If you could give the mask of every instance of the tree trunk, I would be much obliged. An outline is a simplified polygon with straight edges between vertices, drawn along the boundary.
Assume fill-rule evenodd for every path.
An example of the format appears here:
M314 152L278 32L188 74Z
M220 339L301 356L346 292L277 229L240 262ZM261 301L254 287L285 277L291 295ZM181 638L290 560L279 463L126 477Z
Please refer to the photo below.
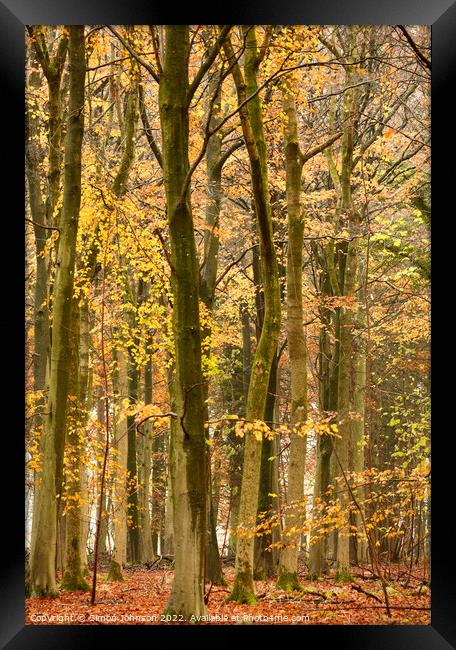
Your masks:
M92 403L92 372L89 361L90 340L89 307L87 300L83 300L81 308L80 345L80 387L79 391L83 422L83 428L84 434L82 443L84 450L86 442L86 430ZM81 486L80 490L81 498L80 514L81 512L80 543L81 571L83 576L88 575L88 569L87 546L89 526L88 472L85 464L81 462L80 475Z
M166 450L168 459L168 469L165 487L166 494L166 498L164 518L164 534L161 543L161 555L174 555L174 522L173 499L173 487L171 479L170 463L171 447L171 441L174 437L175 419L171 417L169 435L166 439ZM168 376L169 398L171 412L176 413L175 387L174 365L168 367Z
M139 560L139 510L138 487L137 444L137 437L135 416L127 415L127 438L128 442L127 465L127 509L129 549L129 561L136 564ZM135 361L128 352L127 357L128 394L129 404L135 404L138 399L139 373Z
M352 432L352 416L350 411L351 401L351 375L353 347L352 342L352 329L353 321L351 307L343 306L340 311L340 354L338 388L338 425L340 438L336 439L335 447L337 455L337 464L334 472L340 476L350 470L349 455ZM349 529L349 519L348 515L349 495L342 480L339 484L339 503L344 514L345 530L339 531L337 542L337 576L339 580L344 581L350 578ZM344 296L354 296L356 271L356 252L354 242L350 242L348 250L344 283Z
M309 574L311 579L316 579L327 570L327 560L329 541L328 537L324 532L314 528L322 513L322 509L328 501L327 490L331 481L331 461L333 448L331 439L327 436L318 436L317 443L317 463L314 488L314 500L312 516L314 529L311 535ZM329 309L323 307L319 310L322 326L320 331L319 352L319 407L322 412L334 411L337 407L337 382L331 382L332 366L338 367L338 345L331 346L330 333L332 324L336 319L332 317ZM323 296L328 296L332 295L331 283L327 269L327 265L323 264L320 285L320 290ZM337 331L333 337L337 339Z
M64 570L61 585L61 589L68 591L89 591L90 588L83 576L83 568L81 564L81 531L82 519L81 496L81 469L82 465L80 451L84 443L84 427L85 421L81 391L79 346L80 336L80 313L79 298L73 297L72 302L71 329L69 334L70 344L70 354L69 361L70 371L66 436L65 453L65 463L67 468L71 468L71 472L66 472L64 492L65 500L63 514L66 522L65 531Z
M204 352L208 360L211 353L211 338L212 330L211 323L213 308L215 287L218 264L220 207L221 203L221 139L216 135L209 138L206 153L207 193L208 202L205 217L207 229L205 233L204 244L204 258L200 281L200 296L208 311L201 333ZM208 481L207 492L208 496L207 509L208 524L206 557L205 580L215 584L225 584L219 552L216 530L216 515L212 498L213 488L210 448L208 444L207 451L207 475ZM220 103L220 96L218 92L213 107L209 127L213 129L219 121ZM214 75L209 84L209 91L211 97L216 92L219 82L218 75ZM208 395L208 384L205 380L204 388L205 420L209 421L209 415L207 403ZM207 437L209 432L207 428Z
M363 308L360 303L356 320L356 337L353 343L353 402L352 409L355 418L352 423L352 466L354 472L359 473L364 472L364 444L365 408L366 362L366 353L365 344L360 335L365 323ZM368 546L365 531L363 527L361 513L356 509L355 516L355 523L357 531L356 556L356 562L367 562ZM355 494L360 506L364 511L365 491L364 487L360 487ZM362 283L361 273L358 273L358 285Z
M262 444L259 494L258 503L258 517L262 512L271 515L277 507L277 496L271 496L277 494L277 472L278 466L275 458L275 439L265 439ZM266 550L272 542L273 531L269 531L254 539L254 580L264 580L275 575L276 571L271 550ZM265 421L270 427L274 428L274 416L276 400L277 370L277 354L273 361L271 369L268 394L265 413ZM260 517L257 523L261 523Z
M140 528L139 532L140 562L144 563L152 561L153 557L151 524L150 511L151 460L152 446L152 427L148 421L143 426L143 436L139 439L139 444L142 449L140 469L141 488L140 489ZM144 373L144 399L145 405L152 404L153 388L153 379L152 358L148 358Z
M107 549L107 540L108 528L109 510L107 506L108 500L108 492L106 489L101 504L102 514L99 513L100 506L100 502L97 503L96 522L100 517L100 529L98 545L99 545L99 554L105 554ZM98 426L97 433L99 449L102 449L105 441L105 411L106 401L103 397L103 390L101 384L98 389L97 405L97 422ZM100 477L102 471L103 459L98 459L98 470Z
M118 393L117 416L114 435L113 447L116 451L116 469L114 473L113 488L113 516L112 520L114 541L114 546L107 581L123 581L122 568L127 559L127 508L126 489L128 441L127 421L125 417L119 418L119 412L123 401L128 393L127 367L126 352L122 350L117 350L116 357L118 369ZM116 385L113 390L116 394Z
M241 483L242 479L243 453L244 440L235 435L234 426L229 435L229 440L233 454L230 457L229 474L231 502L229 523L230 533L229 539L228 554L236 556L237 537L236 533L239 522L239 510ZM246 307L243 305L240 309L241 314L242 332L242 375L240 381L235 383L239 385L237 393L239 394L237 412L241 417L246 417L246 408L250 378L251 356L250 323L249 315Z
M288 220L287 287L287 332L291 380L291 423L293 427L290 444L288 475L287 505L284 529L286 534L291 528L302 525L302 518L299 514L302 508L300 504L303 498L307 437L302 435L298 425L305 423L307 416L307 360L306 341L303 322L302 281L302 257L304 226L304 215L300 200L303 157L299 146L297 124L296 107L289 88L285 86L283 104L287 120L285 149L286 165L286 189ZM291 534L280 552L278 586L288 591L301 588L298 577L298 558L300 543L300 535Z
M277 263L273 239L272 219L269 195L266 150L260 97L257 93L240 111L241 123L249 157L257 223L257 228L260 242L261 274L264 285L265 307L263 327L255 353L250 380L247 407L247 421L264 420L270 372L277 345L280 328L280 290ZM245 433L244 461L239 512L239 519L242 526L247 527L255 526L257 510L261 459L261 442L251 430ZM237 63L230 42L225 43L225 51L232 68L239 104L258 90L257 77L258 59L255 27L243 27L246 42L245 61L245 81ZM230 599L240 602L252 603L256 601L253 579L254 553L254 541L251 534L240 536L238 531L236 562L236 576Z
M50 258L46 250L46 244L49 231L45 228L57 221L53 218L54 208L60 193L60 180L62 168L62 139L61 118L62 102L61 81L68 45L68 37L64 31L58 44L54 60L50 59L42 27L29 27L34 37L33 41L32 68L28 81L31 90L30 105L31 110L27 112L26 129L26 173L28 185L30 211L34 226L36 265L36 273L34 303L34 346L33 365L34 387L36 394L34 427L41 437L44 424L43 414L45 407L49 368L50 338L49 305ZM46 152L41 149L39 128L40 116L40 106L35 94L42 82L36 66L39 63L47 80L49 97L48 110L48 171L46 193L44 200L42 195L44 180L40 171ZM35 471L34 481L33 520L39 499L38 494L40 484ZM37 526L32 526L31 545L32 545Z
M339 308L340 345L337 400L338 422L340 438L336 439L335 446L337 457L335 465L335 474L341 476L342 471L349 471L350 451L352 431L352 417L350 412L352 391L351 375L353 346L353 306L349 305ZM344 126L342 141L340 185L340 196L341 214L348 220L350 236L357 235L355 231L358 219L353 203L351 189L351 182L355 113L357 107L358 89L349 88L344 94L343 113L342 117ZM338 533L337 542L337 577L342 581L351 579L350 570L349 518L348 513L349 495L345 485L340 482L339 502L344 515L346 530ZM351 239L346 249L345 261L339 265L340 275L343 279L340 283L343 296L352 301L356 299L355 286L357 271L357 239ZM348 68L345 82L350 86L352 74Z
M63 463L64 432L67 410L69 371L68 363L70 350L68 335L71 325L71 309L75 263L76 243L81 194L81 153L84 123L85 44L83 26L70 26L70 92L68 125L65 149L65 163L64 192L57 266L53 292L53 322L49 394L43 444L43 463L36 515L36 533L31 554L31 594L38 597L56 596L55 565L57 512L56 507L56 494L60 494Z
M205 614L204 579L206 529L206 449L204 425L204 397L201 358L201 332L199 316L199 273L187 176L189 171L188 144L189 117L188 112L188 77L189 25L166 26L166 42L162 76L159 88L159 102L163 147L163 165L171 250L173 305L173 326L175 353L175 391L177 416L171 441L170 466L174 516L175 570L173 587L167 609L188 618Z
M136 429L134 418L126 418L116 424L116 437L118 472L117 482L126 481L123 487L119 484L115 489L114 500L118 503L114 503L114 549L108 574L109 580L122 580L122 566L127 562L127 548L128 532L130 532L132 556L132 560L136 561L139 555L139 542L136 464ZM118 169L112 185L112 193L119 198L125 195L135 151L135 137L138 118L138 88L139 76L136 62L130 58L130 83L126 91L125 110L123 117L119 105L118 115L119 127L122 132L123 149ZM118 351L120 406L123 399L137 399L137 370L128 353L122 349ZM134 302L127 267L124 276L124 284L127 302ZM125 308L125 318L129 320L133 330L134 316ZM128 527L129 518L125 510L130 506L126 504L131 504L128 514L136 528ZM105 508L105 519L101 521L107 522L107 512ZM123 503L126 496L128 503ZM126 31L132 30L129 25ZM115 92L117 98L117 88Z

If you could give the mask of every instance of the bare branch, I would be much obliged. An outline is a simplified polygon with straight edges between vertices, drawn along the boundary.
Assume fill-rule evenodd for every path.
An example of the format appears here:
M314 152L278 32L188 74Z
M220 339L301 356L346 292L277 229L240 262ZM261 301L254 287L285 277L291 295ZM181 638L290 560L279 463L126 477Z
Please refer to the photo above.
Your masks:
M421 51L418 47L408 31L402 24L397 26L404 35L407 41L417 56L420 61L425 64L425 65L431 71L431 62Z
M219 53L222 46L227 37L232 25L226 25L221 28L216 41L207 53L206 59L204 60L189 87L187 94L187 103L190 104L192 98L205 74L209 69Z
M124 38L120 34L113 26L107 25L106 27L114 34L125 48L131 55L141 66L145 68L157 83L159 83L159 76L149 63L148 63L141 58Z

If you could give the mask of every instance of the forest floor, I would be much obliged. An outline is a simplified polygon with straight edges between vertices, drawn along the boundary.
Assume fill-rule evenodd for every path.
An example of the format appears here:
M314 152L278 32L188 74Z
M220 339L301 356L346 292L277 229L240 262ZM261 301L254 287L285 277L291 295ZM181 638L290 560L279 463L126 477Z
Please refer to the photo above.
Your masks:
M234 578L234 569L228 566L224 572L228 585L207 587L208 594L207 615L202 624L260 624L387 625L430 624L430 591L421 569L415 567L412 577L405 568L395 567L388 577L388 590L391 619L387 614L380 580L372 578L368 568L356 567L353 571L354 582L340 584L330 575L313 582L300 578L304 590L290 595L275 587L275 580L256 581L257 604L253 606L225 602ZM88 625L188 624L184 621L168 620L163 616L174 574L168 566L151 568L135 567L124 569L124 582L106 583L106 571L99 571L96 605L90 606L90 593L79 592L75 593L60 592L57 599L26 599L26 624Z

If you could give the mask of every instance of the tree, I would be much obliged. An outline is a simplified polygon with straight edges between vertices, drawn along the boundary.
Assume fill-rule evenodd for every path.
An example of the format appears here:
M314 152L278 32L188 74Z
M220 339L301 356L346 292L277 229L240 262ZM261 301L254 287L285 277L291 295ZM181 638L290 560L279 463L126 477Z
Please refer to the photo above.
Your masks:
M163 147L163 169L165 184L171 251L173 302L173 325L175 352L175 371L176 419L171 441L170 458L174 520L175 568L173 587L168 609L187 618L204 614L204 565L206 534L206 478L203 382L201 362L201 329L199 315L198 268L190 199L187 178L189 172L188 143L188 123L189 85L188 74L189 26L166 26L166 41L162 76L160 80L159 99Z
M280 290L276 257L273 239L271 210L269 198L266 150L260 100L258 93L257 71L260 61L258 53L255 27L243 27L243 34L246 44L244 76L235 58L231 44L227 41L225 45L225 52L232 70L240 106L252 94L252 99L240 109L240 118L249 158L260 249L262 278L264 286L265 308L263 326L252 364L246 412L248 422L264 419L270 371L277 346L280 327ZM243 526L250 525L255 521L257 510L261 457L261 441L253 431L247 431L245 437L243 471L239 512L239 519ZM253 578L253 538L248 535L240 536L238 527L236 558L236 578L230 598L238 602L255 602Z
M65 161L64 190L56 273L53 290L52 338L49 389L43 444L43 461L34 526L36 530L31 556L31 582L32 594L41 597L56 596L55 560L57 515L56 508L56 494L61 482L65 426L69 389L69 367L70 347L67 332L71 330L71 314L77 231L81 196L81 154L84 124L85 43L83 26L69 26L70 92L67 133L65 145Z

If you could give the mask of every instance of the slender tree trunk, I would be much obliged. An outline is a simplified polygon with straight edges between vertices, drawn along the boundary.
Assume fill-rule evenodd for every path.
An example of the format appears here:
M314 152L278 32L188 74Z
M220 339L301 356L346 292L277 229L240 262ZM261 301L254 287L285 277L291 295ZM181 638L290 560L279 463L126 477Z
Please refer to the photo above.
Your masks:
M236 552L237 538L237 528L239 524L239 508L243 461L243 452L244 440L236 436L233 428L229 435L229 440L231 445L232 453L230 457L229 472L231 503L229 525L230 531L228 553L235 556ZM242 375L239 382L239 390L238 407L235 411L242 417L246 417L246 408L250 378L251 354L250 325L250 321L248 312L245 306L240 306L242 329Z
M108 581L123 581L122 568L127 559L127 506L126 489L128 441L127 419L118 415L123 401L128 393L128 385L126 351L118 350L116 354L118 385L117 419L115 429L113 447L116 451L116 469L114 473L113 490L113 517L112 522L114 535L114 547L108 574ZM115 394L117 387L113 386Z
M82 413L82 425L84 433L82 443L82 448L85 449L87 433L86 433L92 401L92 372L89 361L90 337L89 314L89 306L87 300L83 300L81 308L80 345L80 402ZM81 497L80 514L81 518L80 535L80 545L81 571L83 576L88 575L88 568L87 547L89 524L88 472L85 464L81 462L80 473L80 479L81 483L80 492Z
M342 470L349 471L350 451L352 432L352 419L351 412L352 386L351 377L353 346L353 305L341 306L339 311L340 345L337 400L338 422L340 438L336 439L335 446L338 458L335 464L335 474L340 475ZM353 204L351 189L351 177L353 154L354 126L358 94L358 89L349 88L344 95L343 116L344 131L342 141L340 185L341 201L341 214L348 217L350 235L357 235L356 229L358 217ZM350 578L350 555L349 518L348 513L349 495L344 485L339 494L340 507L345 514L346 530L339 532L337 540L337 578L343 581ZM339 265L342 280L340 283L343 296L352 301L356 299L355 284L357 273L357 240L352 238L348 243L343 264ZM351 85L351 72L349 68L346 77L347 86Z
M352 422L352 464L354 472L359 473L364 472L364 443L365 407L366 361L366 351L364 342L360 335L365 323L363 306L359 305L356 320L356 337L353 343L354 350L353 359L353 404L352 409L355 418ZM361 513L357 510L355 514L355 523L357 531L356 556L357 563L367 562L368 546L362 521ZM364 510L365 490L363 486L357 490L356 497L362 509ZM360 272L357 277L362 281Z
M264 285L265 307L263 327L255 353L250 380L247 407L247 419L252 421L264 419L270 372L277 345L280 327L280 290L277 263L273 240L272 219L269 195L266 150L260 97L258 93L240 111L241 123L249 157L257 223L257 228L260 242L261 274ZM244 461L239 512L239 519L243 527L256 526L261 459L261 442L251 430L245 433ZM239 104L258 90L257 77L258 59L255 27L243 27L246 42L245 63L245 81L237 63L230 42L225 43L225 51L232 68ZM238 602L255 603L253 576L254 554L254 541L251 533L240 537L238 528L235 583L230 598Z
M188 144L189 117L188 112L188 77L189 25L166 26L166 42L162 76L159 88L159 102L163 147L163 162L171 251L173 303L173 324L175 355L175 391L177 416L171 441L170 465L174 514L175 572L168 610L188 618L205 614L204 575L206 532L206 450L204 424L204 397L201 358L201 330L199 316L199 273L187 176L189 171Z
M34 315L33 379L36 399L35 404L35 416L33 422L34 434L40 436L40 448L42 443L43 425L46 398L45 394L49 368L48 364L50 343L48 294L49 290L48 265L48 258L45 254L45 246L47 238L45 204L42 197L42 177L40 170L45 154L39 145L39 105L33 94L40 88L40 74L34 66L28 80L31 95L26 124L27 131L26 138L26 172L30 212L31 218L34 222L35 259L36 269L34 292ZM35 513L38 502L39 481L38 481L36 469L33 473L33 509L32 524L36 517ZM37 526L32 525L31 547Z
M152 427L147 421L143 427L143 435L139 441L142 451L142 458L140 476L141 480L140 497L140 533L139 537L140 555L140 563L150 562L153 558L152 537L151 527L150 508L151 463L152 445ZM152 404L153 388L153 376L152 359L148 358L144 373L144 397L145 405Z
M137 437L135 417L127 415L127 437L128 443L127 466L127 516L128 520L129 556L129 561L136 564L139 560L139 513L138 482L137 447ZM127 360L128 366L127 372L128 378L128 398L130 404L134 404L138 401L139 373L131 354L128 354Z
M337 465L335 473L340 475L343 469L346 473L350 468L350 451L352 432L351 397L351 375L353 347L352 342L352 331L353 321L351 307L343 306L340 312L340 354L338 388L338 425L340 438L336 438ZM342 581L349 579L350 573L349 532L348 526L349 522L348 512L349 500L349 495L342 482L340 486L339 497L340 506L345 514L345 530L339 531L337 543L337 577ZM345 273L344 290L345 296L353 296L355 288L356 266L356 252L354 242L349 243Z
M80 313L79 298L72 298L72 306L71 329L69 334L70 342L70 355L69 362L70 368L69 391L68 397L70 402L68 407L65 452L65 463L71 471L66 473L64 493L65 499L63 514L66 523L65 532L64 567L61 589L68 591L89 591L90 588L83 576L83 568L81 564L81 531L82 519L81 496L81 468L82 464L80 450L84 443L84 416L81 389L79 344L80 340Z
M174 522L173 499L173 487L171 477L170 465L171 447L171 441L174 437L175 422L173 417L170 421L170 430L169 435L166 440L166 448L167 456L169 460L168 465L168 470L165 484L166 498L164 518L164 533L161 542L161 555L174 555ZM174 365L168 368L168 375L169 397L171 412L176 412Z
M99 550L99 554L105 554L107 549L107 540L108 528L109 510L107 506L108 500L108 489L104 493L101 505L102 510L101 517L99 511L100 507L100 503L97 504L96 522L100 517ZM105 413L106 401L103 397L103 390L101 385L98 389L97 408L97 422L98 426L97 433L99 449L102 449L105 441L105 432L103 427L105 426ZM98 463L98 470L100 476L102 471L103 460L99 458Z
M306 341L303 323L302 280L302 257L304 226L304 215L300 199L302 169L304 160L299 146L297 124L296 106L289 87L284 87L283 105L287 120L285 149L286 163L286 188L288 219L287 288L287 332L291 379L291 423L293 427L291 435L288 474L287 507L285 517L285 532L289 532L291 528L301 525L301 518L298 513L303 509L301 503L303 496L307 439L298 428L307 419L307 358ZM298 577L298 558L300 543L300 534L288 537L280 552L278 586L288 591L301 588Z
M270 496L276 492L273 487L274 477L273 470L277 469L277 465L272 465L270 459L273 455L273 440L265 439L262 443L260 477L258 501L258 525L266 512L270 514L276 503L276 497ZM268 531L254 539L254 580L263 580L274 575L275 569L271 552L266 550L272 542L272 533ZM256 331L257 343L260 337L263 325L264 313L264 293L262 288L260 264L258 248L254 247L252 257L253 276L256 287L255 301L256 305ZM271 368L265 411L265 421L270 427L274 428L273 422L274 418L277 371L277 356L275 354Z
M165 549L165 516L167 501L167 475L166 468L167 446L166 441L169 436L167 431L154 432L152 440L152 512L151 521L153 556L175 553L172 546L173 538L173 528L172 517L170 517L169 534L168 549ZM172 387L170 383L169 395L170 393L170 410L174 413L174 406L172 402ZM169 381L172 381L172 369L167 369ZM174 420L170 418L170 426L173 425Z
M277 496L271 496L277 493L277 464L274 459L275 439L265 439L262 444L259 494L258 503L258 516L262 513L272 514L277 504ZM254 549L254 580L263 580L273 576L276 572L273 559L273 554L270 550L266 550L272 542L272 530L255 538ZM274 415L276 399L277 369L277 354L273 361L270 374L269 387L265 413L265 421L272 429L274 426ZM257 523L261 523L260 517Z
M166 492L165 469L165 462L164 458L165 450L163 433L155 433L152 440L152 516L151 520L152 548L153 556L155 557L163 553L164 537L165 509Z
M59 41L54 58L50 58L45 37L45 32L42 27L28 27L33 42L32 69L29 79L29 86L32 92L30 100L30 110L27 114L26 126L27 130L26 149L26 172L28 184L30 211L34 226L36 262L36 272L34 306L34 349L33 364L34 386L37 398L35 406L36 414L34 422L35 429L41 436L44 424L43 412L45 411L46 395L49 371L50 335L49 306L50 258L46 251L46 244L49 231L45 229L56 221L53 217L54 208L60 193L60 181L62 166L62 138L61 119L62 101L61 80L68 47L68 37L65 30ZM34 92L41 86L41 79L36 66L39 62L47 81L49 98L48 107L48 169L46 193L43 200L43 190L44 180L40 171L46 152L40 148L39 120L40 108ZM35 477L34 484L33 521L37 504L39 500L38 494L40 483ZM37 526L32 526L31 544L32 546Z
M81 153L84 123L85 44L83 26L70 26L70 94L68 124L65 153L64 193L56 274L53 292L53 323L49 394L43 444L43 463L36 515L36 533L31 554L31 583L32 595L40 597L56 596L55 563L57 511L56 506L56 491L61 486L65 424L67 411L69 371L68 365L69 351L68 332L71 326L71 308L75 262L77 229L78 225L81 193Z
M80 552L81 572L83 576L87 576L89 574L88 567L88 563L87 546L89 530L89 505L88 482L87 466L82 465L81 470L81 516L80 539Z
M164 535L161 541L161 555L174 555L174 518L173 505L172 486L171 475L168 473L164 522Z
M133 542L130 546L133 550L133 562L137 559L139 552L138 541L139 537L136 478L136 431L134 418L121 419L116 425L116 439L114 443L118 453L117 461L118 467L114 497L114 549L108 574L110 580L122 580L122 566L127 562L127 551L128 529L132 533L133 528L127 529L128 520L126 510L129 503L133 504L128 514L132 517L132 526L136 525L132 536ZM125 110L123 117L118 103L118 120L122 135L123 148L119 166L112 185L112 193L119 198L125 195L135 151L135 137L138 118L138 84L139 80L136 62L130 59L130 82L126 91ZM118 350L119 397L119 410L123 399L137 399L137 370L126 351ZM126 301L134 302L127 268L124 277ZM126 308L125 317L130 320L133 329L134 317ZM114 80L111 89L116 98L119 98ZM108 512L105 506L105 516L102 520L102 525L106 525ZM119 485L120 481L125 481L125 486ZM124 504L125 496L128 501Z
M207 228L204 241L204 260L200 278L200 296L208 311L202 330L203 349L208 358L211 353L211 339L212 329L211 325L217 269L218 265L220 207L221 203L221 141L217 134L209 138L206 153L207 193L208 202L205 215ZM216 530L216 515L212 498L213 488L210 447L208 445L207 454L208 499L207 506L208 522L205 579L215 584L225 584L219 552ZM218 92L212 111L210 125L211 129L215 127L219 120L220 104L220 96ZM215 74L209 83L209 90L210 96L217 92L219 80ZM209 420L209 415L207 403L208 395L208 384L206 380L204 387L205 420Z

